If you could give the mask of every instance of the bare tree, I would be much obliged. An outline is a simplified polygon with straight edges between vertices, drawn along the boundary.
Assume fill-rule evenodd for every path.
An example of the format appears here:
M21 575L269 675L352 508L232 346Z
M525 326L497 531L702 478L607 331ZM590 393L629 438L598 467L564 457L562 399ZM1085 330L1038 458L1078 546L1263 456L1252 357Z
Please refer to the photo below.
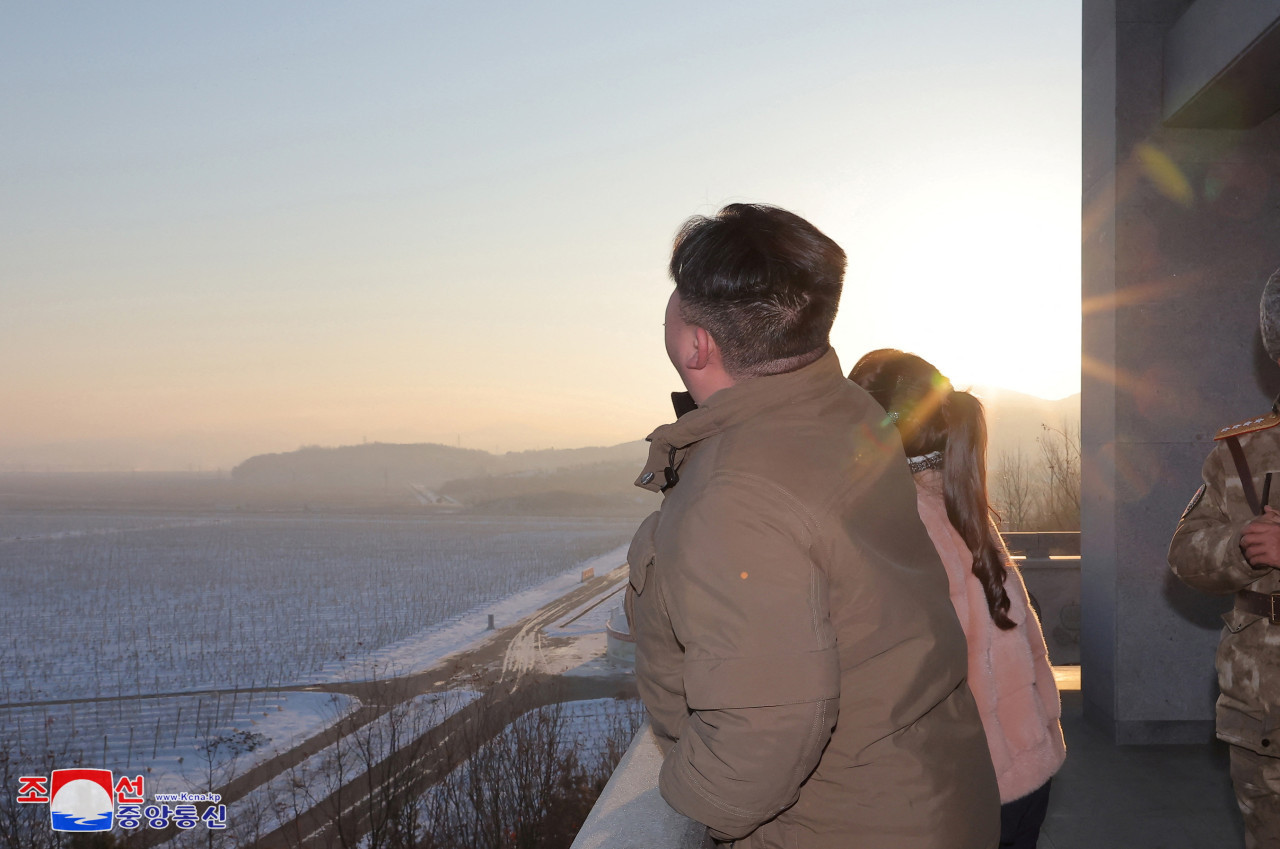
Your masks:
M256 750L270 741L261 733L236 729L218 733L214 733L214 721L211 717L205 724L202 741L195 746L197 754L195 773L190 775L184 766L182 770L183 778L194 783L199 792L213 793L237 774L237 765L241 757ZM259 838L265 811L250 803L241 806L237 816L222 829L203 828L184 832L170 828L171 845L178 849L217 849L250 845ZM202 815L211 803L202 803L197 806Z
M1038 455L1030 458L1020 449L1000 452L990 479L992 504L1001 516L1003 531L1064 531L1079 530L1081 471L1080 432L1078 422L1064 421L1057 427L1041 424L1042 433L1037 439Z
M0 793L0 847L7 849L56 849L65 845L65 835L51 830L49 806L45 804L24 804L17 801L18 780L20 776L43 776L47 779L53 769L77 767L83 764L82 753L65 741L60 742L47 736L45 740L23 740L6 732L0 735L0 781L4 789Z
M1079 423L1063 421L1058 428L1042 425L1043 432L1038 441L1047 476L1042 505L1043 530L1078 530L1080 526L1081 459Z
M422 827L412 803L418 775L416 766L427 751L427 731L439 723L439 708L410 700L398 703L376 721L369 724L347 738L361 774L359 782L362 798L354 829L345 824L342 816L338 817L337 824L340 844L345 847L359 845L365 849L392 849L417 846Z
M347 716L340 740L290 771L286 779L275 782L273 805L281 827L271 843L299 847L319 841L335 846L386 849L558 849L569 846L643 719L643 710L634 702L621 703L589 730L574 722L556 693L534 687L514 693L489 691L444 722L440 706L393 697L394 706L372 721L356 724Z
M635 706L611 713L601 739L595 740L595 752L581 752L572 734L565 705L559 702L525 711L499 735L475 747L474 754L423 797L424 820L430 823L430 836L422 845L428 849L459 849L466 846L481 849L562 849L569 846L643 719L643 710Z
M429 731L440 723L439 705L387 693L394 704L370 720L340 714L338 703L334 701L335 725L340 732L335 742L309 759L291 768L281 780L273 781L266 791L281 828L276 840L294 848L305 845L318 834L331 845L369 849L395 849L420 845L422 828L415 805L421 779L416 766L429 751Z
M1031 465L1022 449L1018 447L1014 451L1001 451L992 475L991 492L993 505L1000 516L1003 530L1014 531L1028 530L1036 505L1036 483Z
M499 735L486 741L473 738L466 743L472 752L468 760L445 780L438 794L442 803L436 807L443 820L435 823L439 845L467 845L483 849L527 848L545 845L542 841L552 836L545 829L548 812L558 804L558 796L580 773L576 752L562 745L565 718L563 705L557 703L524 712Z

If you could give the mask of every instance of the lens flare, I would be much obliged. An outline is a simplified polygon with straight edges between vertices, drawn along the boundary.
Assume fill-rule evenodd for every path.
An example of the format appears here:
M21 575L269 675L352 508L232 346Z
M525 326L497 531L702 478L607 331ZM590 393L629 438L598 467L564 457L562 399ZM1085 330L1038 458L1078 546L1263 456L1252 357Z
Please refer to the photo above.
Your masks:
M1143 174L1155 187L1164 196L1186 207L1191 207L1196 199L1190 183L1177 165L1167 154L1150 144L1142 143L1135 147L1135 156Z

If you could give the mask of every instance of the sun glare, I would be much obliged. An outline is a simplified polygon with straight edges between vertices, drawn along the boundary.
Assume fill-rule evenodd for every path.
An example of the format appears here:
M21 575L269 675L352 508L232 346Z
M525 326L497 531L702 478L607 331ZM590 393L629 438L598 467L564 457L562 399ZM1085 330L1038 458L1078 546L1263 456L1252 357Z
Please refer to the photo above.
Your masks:
M833 340L850 367L862 353L881 346L910 350L932 361L958 386L998 387L1053 400L1080 391L1080 310L1078 226L1069 217L1078 213L1074 197L1046 198L1043 186L978 187L951 187L949 195L920 197L910 219L885 220L870 234L864 226L842 240L850 255L850 269Z

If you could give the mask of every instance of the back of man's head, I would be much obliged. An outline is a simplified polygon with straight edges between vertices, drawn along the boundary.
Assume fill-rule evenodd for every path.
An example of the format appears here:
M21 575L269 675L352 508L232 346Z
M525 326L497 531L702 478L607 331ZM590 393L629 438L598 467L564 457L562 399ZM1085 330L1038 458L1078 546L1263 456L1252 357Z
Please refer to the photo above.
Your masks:
M738 378L790 371L817 358L827 349L829 333L838 307L846 261L843 249L809 222L785 210L765 205L731 204L712 217L696 216L687 221L676 238L669 270L680 296L681 318L706 330L719 347L726 371Z

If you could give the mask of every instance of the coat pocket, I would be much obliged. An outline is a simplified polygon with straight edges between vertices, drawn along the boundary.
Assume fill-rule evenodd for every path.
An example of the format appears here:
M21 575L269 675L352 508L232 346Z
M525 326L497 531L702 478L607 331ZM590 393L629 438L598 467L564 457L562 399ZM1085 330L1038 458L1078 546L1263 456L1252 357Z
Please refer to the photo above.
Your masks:
M1250 625L1263 619L1261 616L1232 608L1221 616L1227 628L1232 634L1237 633Z
M643 592L648 572L654 561L656 549L655 538L660 512L656 510L642 522L635 534L628 550L627 558L630 584L636 593Z

